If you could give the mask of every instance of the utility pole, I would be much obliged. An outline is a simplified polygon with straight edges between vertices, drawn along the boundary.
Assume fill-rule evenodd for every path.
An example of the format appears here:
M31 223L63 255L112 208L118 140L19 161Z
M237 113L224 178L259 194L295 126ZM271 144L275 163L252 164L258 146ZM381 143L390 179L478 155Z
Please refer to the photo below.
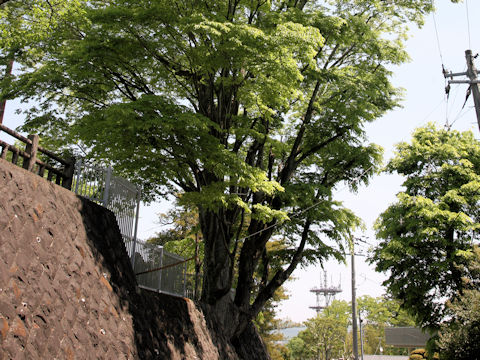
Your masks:
M351 279L352 285L352 316L353 348L353 352L354 360L358 360L358 345L357 322L357 317L356 294L355 270L355 260L354 243L353 239L351 247L351 261L352 281Z
M361 360L364 360L364 343L363 339L362 324L363 318L362 320L360 313L362 312L359 312L359 319L360 335L361 353Z
M478 55L473 56L471 50L466 50L465 54L467 66L467 72L456 73L448 72L444 71L444 77L450 79L446 90L448 94L450 84L469 84L469 89L473 95L474 104L476 112L478 126L480 131L480 92L478 87L479 81L477 77L477 70L475 67L473 60ZM453 78L459 76L467 76L470 80L453 80Z

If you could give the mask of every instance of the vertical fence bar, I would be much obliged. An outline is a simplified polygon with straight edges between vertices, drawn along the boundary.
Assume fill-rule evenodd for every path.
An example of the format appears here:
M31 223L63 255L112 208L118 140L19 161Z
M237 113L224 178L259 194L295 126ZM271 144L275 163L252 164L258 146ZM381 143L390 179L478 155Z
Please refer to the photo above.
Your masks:
M44 177L45 169L45 165L40 165L38 171L38 175L43 178Z
M82 168L82 160L80 159L79 159L76 161L75 168L76 175L75 190L74 189L75 194L79 194L78 190L80 185L80 180Z
M112 169L110 165L107 169L105 181L105 184L103 198L103 203L104 207L108 207L109 196L110 186L111 177L112 173Z
M188 264L187 260L184 264L184 269L183 286L183 296L186 297L187 297L187 286L186 288L187 282L187 262Z
M135 260L134 262L136 246L137 238L138 225L139 217L139 211L141 195L141 190L137 188L137 197L136 201L137 201L136 207L135 222L133 237L132 256L132 265L134 271L135 269Z
M164 254L163 247L164 246L160 247L160 260L159 267L161 268L163 265L163 260ZM158 290L161 291L162 287L162 274L163 270L160 269L159 272L159 277Z

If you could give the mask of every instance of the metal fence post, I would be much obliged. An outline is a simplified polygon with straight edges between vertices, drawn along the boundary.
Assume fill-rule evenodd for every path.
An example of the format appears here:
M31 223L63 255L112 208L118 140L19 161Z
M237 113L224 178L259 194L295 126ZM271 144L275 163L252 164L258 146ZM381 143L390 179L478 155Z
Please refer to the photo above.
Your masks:
M160 246L160 261L159 266L160 268L163 266L163 259L164 253L163 246ZM159 271L159 280L158 289L160 293L162 289L162 274L163 270L161 269Z
M81 174L82 168L82 160L81 158L77 160L75 164L75 170L76 174L75 187L74 193L78 195L78 191L80 183Z
M135 221L133 238L133 242L131 258L132 264L132 269L135 270L135 255L137 239L137 235L139 216L139 210L141 198L141 190L137 188L137 201L136 208Z
M105 181L105 186L103 196L104 194L102 202L104 207L108 208L109 194L110 188L110 184L112 172L112 168L110 165L107 169Z
M184 297L187 297L187 263L189 262L185 261L184 266L184 271L183 288L183 293Z

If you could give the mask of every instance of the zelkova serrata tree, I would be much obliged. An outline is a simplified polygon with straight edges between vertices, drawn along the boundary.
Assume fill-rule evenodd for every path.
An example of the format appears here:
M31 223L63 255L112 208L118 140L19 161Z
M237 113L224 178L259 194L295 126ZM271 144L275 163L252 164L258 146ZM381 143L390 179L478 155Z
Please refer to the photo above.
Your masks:
M10 1L1 7L1 30L9 32L11 38L2 40L2 55L15 49L15 58L20 67L15 76L2 82L3 97L37 101L28 113L24 129L34 129L43 135L64 139L65 143L78 144L93 158L112 162L116 169L144 186L146 198L173 193L184 203L197 208L205 249L202 302L216 308L229 338L237 337L290 275L297 266L326 260L330 255L342 259L344 239L359 220L332 198L332 191L339 183L347 183L354 189L374 172L381 156L379 146L366 143L364 124L374 120L397 105L400 93L390 85L387 66L408 60L403 45L407 21L421 23L423 14L431 10L431 0L380 1L236 0L226 1L171 0L143 1L134 0L74 1L75 11L68 11L68 1L30 1L44 21L44 32L40 30L28 1ZM267 251L267 244L273 236L284 237L287 248L280 251ZM228 295L234 283L237 287L233 303ZM263 272L260 283L255 283L257 269ZM280 257L284 265L278 266L271 267Z

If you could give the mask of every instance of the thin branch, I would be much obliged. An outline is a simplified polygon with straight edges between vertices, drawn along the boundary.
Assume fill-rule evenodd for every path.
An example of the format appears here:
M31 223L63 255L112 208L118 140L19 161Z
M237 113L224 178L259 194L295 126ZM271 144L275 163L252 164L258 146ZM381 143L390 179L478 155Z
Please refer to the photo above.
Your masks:
M289 265L285 270L278 270L272 279L258 294L255 300L249 309L249 313L255 316L261 310L268 299L272 297L274 293L290 276L293 272L300 261L306 244L309 236L308 236L312 223L311 219L307 218L302 233L302 237L299 245L295 252Z
M307 151L302 154L297 160L298 164L304 160L311 155L315 153L337 139L344 135L350 128L351 127L347 127L338 132L337 134L326 140L314 146Z

